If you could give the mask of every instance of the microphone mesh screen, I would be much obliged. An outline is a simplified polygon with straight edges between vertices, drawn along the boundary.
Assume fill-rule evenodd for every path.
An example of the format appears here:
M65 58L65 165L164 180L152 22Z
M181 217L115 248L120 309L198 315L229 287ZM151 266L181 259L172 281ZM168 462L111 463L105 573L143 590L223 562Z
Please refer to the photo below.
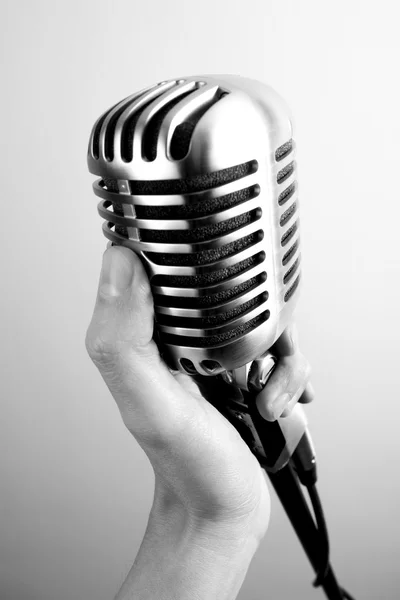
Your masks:
M296 202L294 202L282 215L280 219L280 225L283 226L290 220L297 208Z
M150 260L157 264L163 264L167 266L202 266L231 256L246 249L262 240L264 231L260 230L256 232L243 237L236 241L231 242L218 248L213 248L198 252L177 254L179 253L162 253L148 252L146 253Z
M192 276L179 276L155 275L152 280L154 285L172 285L175 287L204 287L207 285L212 285L227 279L239 273L244 272L249 269L262 262L266 255L262 252L254 256L246 259L226 268Z
M300 254L298 257L292 265L286 272L283 280L284 284L288 283L292 278L295 273L296 272L300 262Z
M150 180L132 180L130 183L131 193L143 195L166 194L185 194L194 192L198 192L217 187L224 184L233 182L257 171L258 166L257 161L253 160L236 166L204 174L200 174L184 179Z
M196 308L217 307L232 299L237 298L254 289L266 280L266 273L264 272L232 288L217 293L194 297L168 296L157 294L154 295L157 305L162 306L189 308Z
M155 306L194 308L220 308L220 312L209 316L193 317L179 317L156 312L156 321L161 325L199 329L208 329L210 335L202 337L167 334L160 329L160 340L166 343L176 343L198 347L209 347L240 336L268 319L270 312L266 310L256 317L225 332L210 331L214 327L220 327L239 317L243 317L265 302L268 296L267 292L261 293L228 310L223 310L226 302L236 299L256 289L266 278L265 271L235 286L212 294L212 286L207 294L207 287L228 281L262 263L265 258L265 252L259 252L226 268L218 268L218 261L226 257L232 256L259 242L264 235L261 229L245 236L240 236L240 229L261 218L261 206L237 216L203 226L195 226L190 229L139 229L140 241L155 243L197 243L221 237L232 232L238 232L238 239L219 247L196 252L171 253L145 252L149 259L160 265L199 267L216 263L213 269L191 275L156 274L151 279L151 286L179 287L199 290L199 297L153 293ZM259 185L252 185L234 192L216 197L205 194L184 204L169 206L134 205L136 217L140 219L177 219L190 220L219 213L256 197L260 190ZM184 179L143 181L133 180L129 182L131 195L143 195L194 194L217 188L222 185L234 182L256 171L258 166L255 160L218 171ZM105 178L104 183L110 191L118 192L118 180ZM113 210L123 216L123 196L120 203L113 200ZM128 238L128 228L116 224L115 231ZM189 129L182 129L180 134L188 135Z
M266 309L263 313L241 325L226 332L206 337L193 337L178 335L162 333L160 335L161 340L166 343L179 346L187 346L203 348L221 344L245 334L259 326L268 319L270 315L270 311Z
M289 300L296 290L300 281L300 274L299 274L291 287L289 288L284 297L285 302L287 302Z
M298 222L296 221L292 226L288 228L286 232L283 235L281 239L281 245L284 246L290 241L296 232L298 226Z
M280 206L287 202L293 195L296 190L296 182L294 182L289 186L279 195L278 199L278 203Z
M157 315L157 320L159 324L172 325L178 327L195 327L201 329L208 327L217 326L229 320L234 317L245 314L257 306L266 301L269 293L265 292L258 296L247 301L238 308L225 311L222 315L213 315L208 317L192 318L179 317L162 314Z
M235 206L240 204L256 196L258 192L258 186L252 186L229 194L215 198L203 198L199 200L192 200L190 204L170 206L150 206L136 205L136 212L137 217L142 219L176 219L180 218L185 219L211 215Z
M255 221L261 217L261 209L255 209L235 217L224 221L188 230L157 230L145 229L141 230L141 240L145 242L170 243L192 243L209 240L216 237L221 236Z
M292 152L293 148L293 140L291 139L278 148L275 153L275 160L278 162L283 159L289 154Z
M284 255L282 261L282 265L286 265L289 262L296 252L299 246L299 237L295 242L290 248Z
M285 166L281 171L279 171L277 178L277 183L280 184L282 183L291 176L294 171L295 167L295 165L294 161Z
M292 297L298 286L300 278L300 273L298 273L301 258L300 254L295 258L294 262L290 264L296 255L299 249L299 237L296 238L289 249L284 255L282 259L282 266L289 265L283 276L283 285L289 284L297 273L297 277L292 284L286 291L284 295L284 301L287 302ZM298 219L292 223L292 221L299 207L296 200L281 214L280 221L280 227L282 227L281 246L284 247L294 238L298 231L299 223ZM297 181L292 181L278 196L278 205L282 206L292 198L297 190ZM296 164L294 159L277 173L277 184L280 185L293 175L296 169ZM276 163L288 157L289 157L294 148L293 140L289 140L277 149L275 153Z
M258 166L256 160L218 171L194 176L186 179L142 181L129 181L131 194L145 195L184 194L205 191L242 178L256 171ZM251 187L217 198L204 199L185 205L157 207L149 206L135 206L137 218L152 218L156 219L169 218L193 218L209 214L207 208L215 213L241 203L253 197L258 191L258 186ZM242 239L236 242L220 248L200 253L182 254L174 255L170 254L149 253L149 259L160 257L160 264L188 265L205 264L204 259L208 262L213 262L225 256L233 254L243 249ZM116 179L104 178L104 182L108 190L119 193L118 183ZM126 227L117 224L114 231L124 237L128 238L128 232ZM116 214L123 216L122 204L113 201L113 208ZM176 262L171 262L175 258ZM164 263L165 259L169 263Z

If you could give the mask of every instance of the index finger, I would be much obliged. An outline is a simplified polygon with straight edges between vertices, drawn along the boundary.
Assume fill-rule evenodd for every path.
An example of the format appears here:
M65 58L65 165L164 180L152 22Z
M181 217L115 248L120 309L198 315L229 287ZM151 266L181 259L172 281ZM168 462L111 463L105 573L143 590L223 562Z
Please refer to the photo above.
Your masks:
M271 347L270 349L271 353L278 358L281 358L293 356L299 351L298 332L297 327L294 321L291 321L287 327L284 330L281 335ZM303 392L298 401L303 404L310 403L314 397L314 390L310 382L308 382ZM285 410L283 416L290 414Z
M278 358L287 356L291 356L295 354L299 350L298 343L297 329L295 323L291 322L284 330L280 336L276 341L270 348L271 353Z

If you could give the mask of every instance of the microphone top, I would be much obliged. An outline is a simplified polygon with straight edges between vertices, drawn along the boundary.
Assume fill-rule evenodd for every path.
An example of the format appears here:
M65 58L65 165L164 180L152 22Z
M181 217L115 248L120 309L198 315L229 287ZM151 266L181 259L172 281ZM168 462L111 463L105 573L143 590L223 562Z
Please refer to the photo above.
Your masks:
M118 103L104 113L95 123L89 143L88 164L90 172L103 177L109 173L112 178L145 180L154 179L173 179L220 170L244 163L266 155L273 157L276 150L292 138L292 128L288 109L284 101L270 86L255 80L235 75L199 75L164 81L133 94Z

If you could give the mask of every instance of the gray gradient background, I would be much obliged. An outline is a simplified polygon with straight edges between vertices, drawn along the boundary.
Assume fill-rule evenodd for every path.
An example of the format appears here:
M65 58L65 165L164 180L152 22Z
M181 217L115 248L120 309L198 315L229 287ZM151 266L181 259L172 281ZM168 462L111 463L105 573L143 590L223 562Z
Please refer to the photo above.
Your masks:
M268 82L285 97L295 116L302 214L303 288L297 314L302 348L312 364L317 400L307 410L320 463L320 486L331 533L333 562L343 584L360 600L399 598L399 390L399 195L397 177L399 157L399 11L397 2L314 1L191 2L8 1L1 2L2 44L1 144L2 234L0 469L0 600L111 600L131 565L144 533L153 492L153 474L146 456L124 427L114 402L84 350L84 336L92 311L105 242L86 164L86 147L92 124L103 110L132 92L165 78L200 73L238 73ZM322 598L324 594L311 588L312 572L274 495L271 526L249 570L238 599L282 600Z

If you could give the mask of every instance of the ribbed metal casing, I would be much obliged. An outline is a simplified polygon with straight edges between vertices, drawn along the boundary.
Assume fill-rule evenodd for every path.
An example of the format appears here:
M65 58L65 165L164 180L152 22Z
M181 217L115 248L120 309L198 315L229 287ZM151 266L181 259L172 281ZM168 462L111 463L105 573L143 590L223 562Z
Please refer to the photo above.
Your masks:
M104 220L103 233L114 244L129 247L141 257L150 280L154 301L156 339L168 364L173 368L208 375L237 368L261 355L271 346L289 322L299 290L300 271L299 226L295 149L289 112L283 100L268 86L257 81L233 75L201 75L162 82L130 96L104 113L94 125L89 142L88 163L90 172L101 177L94 184L94 193L101 198L98 209Z

